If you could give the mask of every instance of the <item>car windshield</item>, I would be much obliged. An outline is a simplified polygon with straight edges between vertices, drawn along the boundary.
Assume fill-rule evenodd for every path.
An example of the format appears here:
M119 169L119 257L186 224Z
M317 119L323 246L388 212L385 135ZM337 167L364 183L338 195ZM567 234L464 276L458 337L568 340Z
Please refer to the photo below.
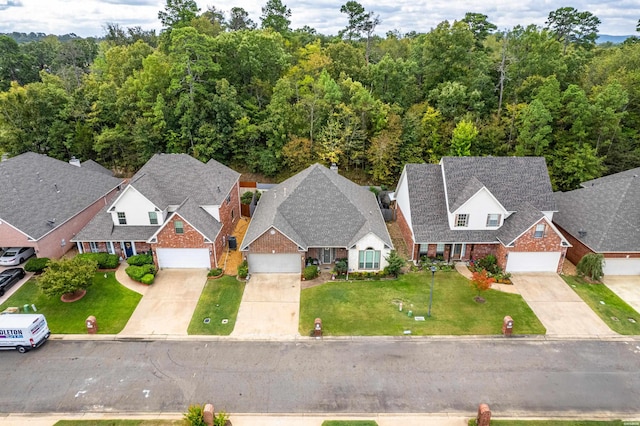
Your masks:
M5 254L1 256L3 257L13 257L18 253L15 251L8 251L4 253Z

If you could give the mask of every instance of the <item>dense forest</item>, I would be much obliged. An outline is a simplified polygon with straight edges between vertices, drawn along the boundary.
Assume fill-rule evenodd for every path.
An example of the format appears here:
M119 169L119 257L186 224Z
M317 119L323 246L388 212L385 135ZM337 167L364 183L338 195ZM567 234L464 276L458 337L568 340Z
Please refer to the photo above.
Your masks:
M202 160L213 158L241 171L257 172L280 180L315 162L338 164L342 171L367 183L394 184L405 162L437 162L443 155L545 156L555 189L568 190L589 179L640 166L640 40L633 36L621 44L596 45L599 19L589 12L566 7L550 12L545 26L525 25L500 32L483 14L469 13L454 22L445 21L427 32L376 34L379 17L355 1L347 1L336 14L347 24L335 37L319 34L312 28L290 29L290 10L279 0L268 0L257 25L241 7L225 13L213 7L201 13L193 0L167 0L165 9L157 13L164 29L159 33L107 23L103 39L41 37L20 43L8 35L0 36L0 151L14 155L30 150L65 160L73 155L83 160L93 159L115 170L133 172L156 152L186 152Z

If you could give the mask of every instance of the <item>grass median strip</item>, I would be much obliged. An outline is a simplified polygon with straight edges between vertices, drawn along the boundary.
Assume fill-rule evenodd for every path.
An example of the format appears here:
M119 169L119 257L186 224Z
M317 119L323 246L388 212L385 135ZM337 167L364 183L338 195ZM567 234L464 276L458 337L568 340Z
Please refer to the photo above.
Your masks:
M238 281L235 277L229 276L225 276L218 279L208 281L204 288L199 300L188 329L188 334L193 335L229 335L233 330L245 286L245 282ZM210 320L205 322L206 317Z
M611 329L617 333L624 335L640 335L640 314L620 298L604 284L598 283L589 283L577 276L561 276L565 281L591 308Z
M96 317L99 334L116 334L122 330L141 299L141 295L121 285L116 279L113 272L99 272L94 275L93 285L87 288L86 295L80 300L70 303L62 302L59 297L50 297L40 292L34 277L25 283L6 301L0 307L0 311L13 306L22 308L26 304L30 306L35 305L38 313L45 314L51 333L62 334L87 334L85 321L88 316L92 315Z
M495 290L488 290L482 293L485 303L479 303L474 300L475 293L468 280L456 272L436 272L431 317L427 315L432 274L423 272L406 274L395 280L365 281L335 281L301 291L300 325L299 330L302 335L310 335L316 317L322 318L324 335L362 335L366 336L383 335L425 335L500 335L504 316L510 315L515 321L514 334L544 334L546 330L520 295L506 293ZM416 321L415 316L424 317L425 321ZM408 311L412 311L412 316L408 316Z

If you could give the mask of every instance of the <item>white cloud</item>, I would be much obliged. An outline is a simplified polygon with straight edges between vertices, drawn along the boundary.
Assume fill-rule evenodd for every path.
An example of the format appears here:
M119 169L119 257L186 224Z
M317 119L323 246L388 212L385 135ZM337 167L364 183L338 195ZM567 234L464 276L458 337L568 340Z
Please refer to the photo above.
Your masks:
M567 6L590 11L601 19L600 34L629 35L634 34L640 8L640 0L604 0L600 1L542 0L470 0L462 1L440 0L369 0L359 2L368 10L373 11L380 16L381 23L378 27L378 33L383 34L390 30L398 30L402 33L413 31L425 33L445 19L450 21L462 19L467 11L486 14L489 20L502 29L510 28L516 25L543 25L550 11ZM0 32L42 32L54 34L75 33L80 36L101 36L106 22L117 23L124 27L138 25L146 29L160 29L157 12L164 9L165 0L0 0ZM347 24L347 18L339 9L348 0L282 0L292 11L292 29L308 25L327 35L335 34ZM240 0L234 1L198 0L198 5L204 12L209 4L227 12L233 7L243 7L255 22L260 23L261 8L267 0Z

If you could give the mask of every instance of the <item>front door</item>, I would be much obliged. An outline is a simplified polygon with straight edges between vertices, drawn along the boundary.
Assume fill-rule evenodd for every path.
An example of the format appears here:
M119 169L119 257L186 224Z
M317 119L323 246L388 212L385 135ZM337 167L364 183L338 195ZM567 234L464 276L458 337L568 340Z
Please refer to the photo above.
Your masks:
M324 264L328 264L332 262L332 249L330 248L324 248L323 251L323 262Z
M125 242L124 247L125 245L125 253L127 258L133 256L134 252L133 251L133 247L131 242Z
M453 251L453 258L454 260L458 260L461 258L462 254L462 252L463 244L454 244Z

